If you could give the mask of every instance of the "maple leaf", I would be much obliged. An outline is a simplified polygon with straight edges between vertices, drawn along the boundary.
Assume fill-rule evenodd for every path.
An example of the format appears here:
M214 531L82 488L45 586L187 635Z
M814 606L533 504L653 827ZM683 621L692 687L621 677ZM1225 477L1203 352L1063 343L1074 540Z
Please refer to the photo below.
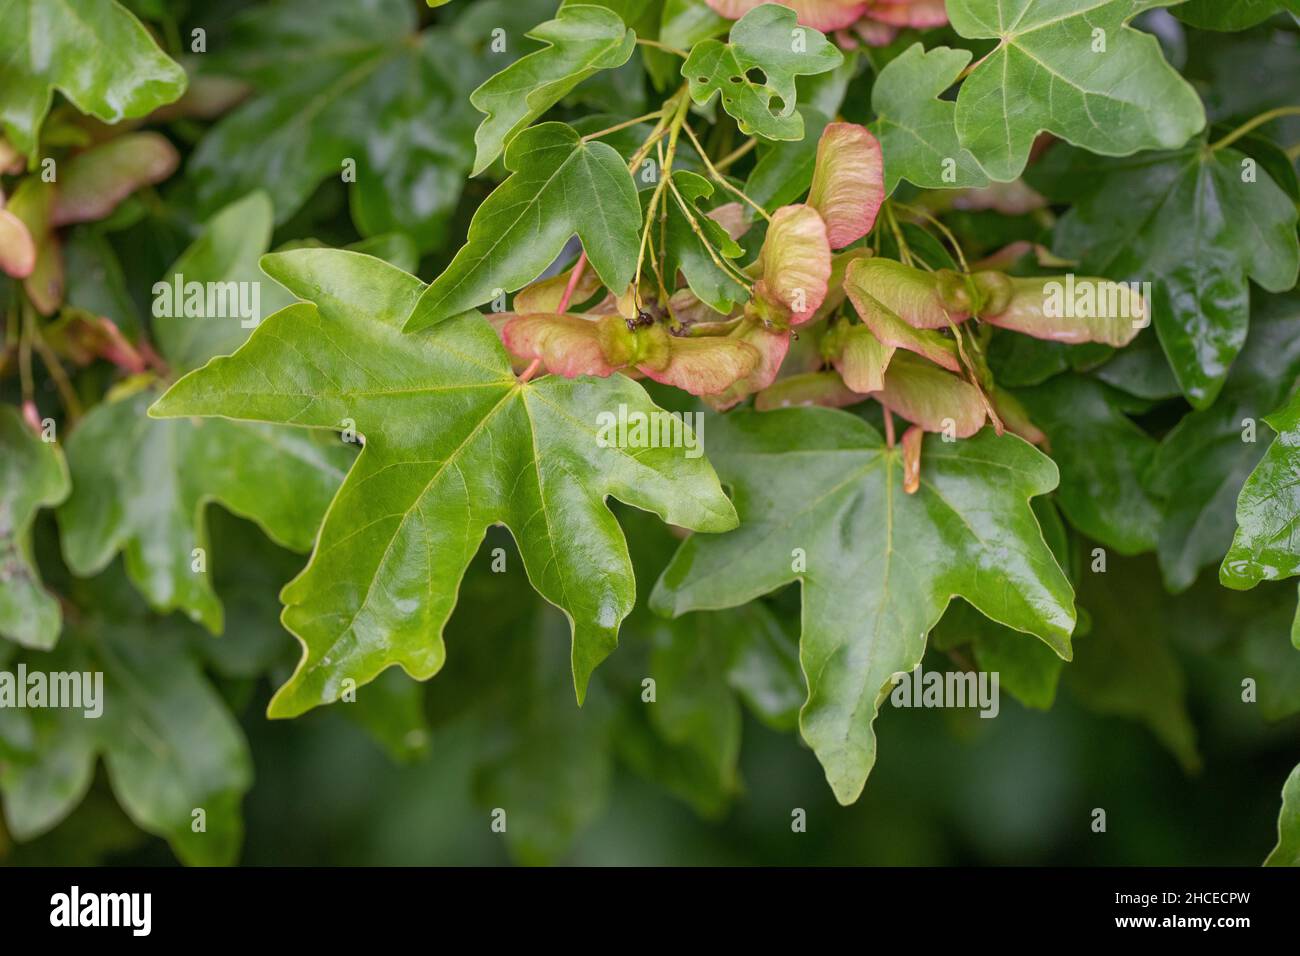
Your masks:
M19 153L35 159L41 128L57 88L82 111L110 124L141 116L180 97L186 87L186 73L160 50L144 27L116 0L8 0L0 5L0 63L6 65L0 89L0 128Z
M412 276L370 257L332 250L302 250L263 257L263 269L305 301L269 318L234 356L215 360L174 385L150 412L159 418L202 414L335 429L348 417L366 437L365 446L327 513L312 559L302 574L283 589L284 623L304 643L304 659L270 704L272 716L292 716L339 697L349 679L361 685L395 663L420 680L439 671L445 656L441 633L456 601L458 586L489 524L504 523L515 533L531 583L547 600L566 611L573 627L572 672L580 701L594 667L615 647L619 623L632 608L634 584L625 542L603 499L610 495L695 530L720 531L735 526L735 514L707 461L668 447L621 448L598 440L602 415L659 413L639 385L622 376L571 381L552 376L521 383L490 324L468 312L419 334L402 333L401 324L428 287Z
M656 585L651 607L668 614L736 606L794 581L801 581L804 606L800 654L810 693L799 718L802 733L821 761L837 799L848 804L858 797L875 759L874 716L896 673L912 671L920 661L928 634L953 596L960 596L996 622L1036 635L1067 660L1075 618L1072 587L1045 543L1028 501L1055 488L1058 472L1051 461L1019 438L985 432L953 444L926 437L919 492L903 494L901 450L887 448L873 428L849 413L823 408L799 408L764 412L737 412L710 423L710 455L732 492L742 522L738 530L720 537L693 536L685 542Z
M583 141L573 129L561 123L544 123L520 132L506 148L505 165L514 172L480 205L470 223L467 241L440 276L427 287L404 325L410 332L484 304L503 291L513 292L530 283L555 259L576 232L592 266L607 288L621 293L631 281L637 264L641 218L636 189L623 158L608 144Z
M1024 170L1035 135L1045 130L1096 153L1118 157L1143 149L1179 147L1205 126L1205 111L1194 89L1163 58L1156 37L1130 28L1127 22L1142 11L1171 5L1177 0L1064 0L1049 4L1012 0L949 0L948 11L952 26L962 37L1000 41L963 82L957 97L955 121L960 141L993 180L1010 181Z
M600 70L617 68L628 61L636 45L636 36L613 10L595 5L573 4L560 7L556 18L538 25L525 35L548 46L519 59L483 83L469 97L474 106L487 115L475 134L477 153L471 175L477 175L486 169L516 135L586 78Z
M223 610L212 586L204 510L213 500L258 523L275 542L300 552L310 548L322 515L345 472L351 455L341 442L328 443L292 430L229 422L162 422L149 419L145 410L163 391L155 384L136 389L92 408L71 435L66 446L73 490L58 512L64 557L75 574L86 577L102 571L119 551L125 553L128 576L157 610L181 609L216 633L222 630ZM232 283L267 287L260 313L292 300L260 280L255 261L271 240L272 208L265 194L254 194L217 214L159 284L168 293L180 283L179 310L188 283ZM196 367L215 354L234 349L251 332L246 323L260 319L261 314L242 319L230 300L226 316L179 314L154 319L161 353L179 372Z
M821 74L841 64L843 56L821 33L811 27L798 27L795 10L767 2L746 13L731 29L728 44L711 38L696 42L680 71L689 83L690 96L697 106L704 107L720 93L724 110L736 119L743 133L778 140L802 140L804 123L797 109L796 76Z

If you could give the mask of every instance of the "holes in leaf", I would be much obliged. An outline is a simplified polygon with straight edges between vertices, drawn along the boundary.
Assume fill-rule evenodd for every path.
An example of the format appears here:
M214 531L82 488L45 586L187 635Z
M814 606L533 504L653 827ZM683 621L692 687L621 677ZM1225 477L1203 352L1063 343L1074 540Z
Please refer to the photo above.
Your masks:
M710 79L706 76L701 76L697 78L699 84L707 84Z
M729 78L729 82L733 84L740 84L742 81L742 77L738 75L734 75Z
M752 84L760 86L766 86L768 82L765 73L761 68L753 67L746 72L746 79Z
M785 108L783 99L779 96L773 95L769 100L768 104L769 110L774 116L782 116Z

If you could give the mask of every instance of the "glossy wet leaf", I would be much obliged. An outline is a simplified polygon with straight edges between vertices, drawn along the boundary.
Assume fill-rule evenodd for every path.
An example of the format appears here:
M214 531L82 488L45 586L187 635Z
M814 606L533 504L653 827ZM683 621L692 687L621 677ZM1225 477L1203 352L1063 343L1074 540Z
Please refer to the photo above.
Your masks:
M801 581L804 606L801 660L811 686L800 720L802 733L819 757L838 800L848 804L857 798L875 760L874 715L895 673L911 671L921 659L927 635L953 596L961 596L995 620L1036 635L1068 659L1074 615L1072 588L1046 545L1028 500L1055 487L1058 474L1050 460L1019 439L985 432L954 444L927 437L922 458L921 489L916 495L903 494L901 453L886 448L878 433L851 414L830 409L802 408L759 413L739 412L709 423L710 455L732 491L741 519L740 529L720 537L692 536L682 547L657 584L651 606L670 614L740 605L790 582Z
M1226 586L1238 589L1252 588L1260 581L1282 579L1300 573L1300 491L1297 484L1297 470L1300 464L1300 393L1296 392L1282 407L1262 418L1276 436L1243 486L1237 505L1237 530L1220 569L1220 580Z
M505 163L513 172L477 209L470 224L467 241L444 271L427 287L404 326L409 331L420 329L486 303L500 293L517 291L536 278L560 253L573 235L578 234L592 266L607 288L621 294L633 278L638 256L641 218L636 189L623 159L607 143L582 141L573 129L561 123L547 123L532 127L515 137L506 150Z
M33 557L32 542L32 525L38 510L58 505L70 491L69 478L62 451L56 443L43 441L31 428L14 406L4 405L0 407L0 523L0 636L29 647L44 649L54 646L60 631L62 616L57 599L45 589Z
M615 647L619 623L632 607L633 582L624 540L604 501L608 494L653 511L672 524L719 532L734 525L734 514L707 462L679 448L600 445L601 412L617 416L620 406L648 415L656 410L639 385L621 376L570 381L551 376L520 384L492 328L476 314L464 314L420 334L404 334L399 327L426 288L419 280L369 257L329 250L304 250L263 258L263 268L308 302L290 307L263 323L244 347L181 380L152 410L158 416L210 415L338 429L350 418L367 443L325 518L312 561L284 591L284 624L304 642L304 658L270 705L273 715L291 716L340 697L345 679L361 685L396 663L417 679L429 679L443 664L442 629L455 603L459 582L488 525L503 522L515 533L533 586L573 621L572 668L580 699L593 669Z
M184 70L161 51L146 29L116 0L10 0L0 6L0 63L6 64L0 89L0 129L19 152L30 157L36 155L38 136L57 89L82 111L110 124L142 116L180 97L187 85Z
M999 40L998 45L964 81L957 96L956 127L960 141L994 180L1011 181L1024 170L1035 135L1044 130L1100 155L1123 156L1145 149L1177 149L1205 126L1205 113L1195 90L1165 61L1156 38L1126 24L1141 11L1168 6L1175 0L1059 0L1050 4L1023 0L950 0L947 11L953 27L963 38Z

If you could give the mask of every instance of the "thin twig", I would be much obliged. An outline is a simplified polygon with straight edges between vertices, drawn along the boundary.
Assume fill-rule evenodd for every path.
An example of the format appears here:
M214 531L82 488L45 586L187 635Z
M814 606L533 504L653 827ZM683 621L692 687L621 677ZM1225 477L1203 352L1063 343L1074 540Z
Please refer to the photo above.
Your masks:
M765 209L723 176L710 160L706 151L687 122L682 127L692 142L710 174L713 179L726 189L733 193L750 206L767 221L771 223L771 217Z

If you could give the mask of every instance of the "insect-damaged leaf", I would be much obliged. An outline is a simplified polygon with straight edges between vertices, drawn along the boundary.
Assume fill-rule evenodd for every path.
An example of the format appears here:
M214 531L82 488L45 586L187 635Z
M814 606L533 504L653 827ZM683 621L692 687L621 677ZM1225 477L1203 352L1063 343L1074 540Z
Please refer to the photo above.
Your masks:
M633 278L637 262L641 216L635 187L625 162L613 148L601 142L583 142L573 129L561 123L546 123L524 130L507 146L505 163L514 172L477 209L470 224L467 241L444 271L426 289L404 324L407 331L422 329L485 303L503 291L516 291L535 279L559 254L575 232L604 286L620 294Z
M919 492L903 493L901 451L887 448L876 431L850 413L819 407L736 413L709 422L709 454L733 492L742 525L723 537L689 537L662 576L650 601L657 611L674 614L739 605L794 581L802 580L804 608L800 658L811 685L800 723L841 803L856 800L875 761L874 715L896 672L909 672L920 662L928 634L953 596L961 596L993 620L1038 636L1068 660L1075 619L1072 588L1044 541L1028 500L1055 487L1058 472L1050 460L1018 438L985 430L971 439L947 444L934 435L925 439Z
M611 495L654 512L671 524L715 532L735 526L735 514L707 462L678 447L623 447L599 440L601 413L658 411L639 385L622 376L569 381L552 375L521 384L492 328L478 315L464 314L420 334L403 334L400 326L426 288L419 280L370 257L333 250L302 250L263 258L263 269L305 300L268 318L234 356L213 361L177 383L152 411L159 416L214 415L332 429L351 418L367 442L326 515L311 562L283 591L284 623L305 645L297 672L272 700L271 714L290 717L340 696L346 679L364 684L395 663L420 680L433 676L443 664L442 629L456 601L458 585L489 524L505 523L516 536L531 583L544 597L567 612L573 625L572 667L580 698L594 667L615 647L619 623L632 608L634 588L625 542L604 498Z
M835 68L844 60L839 50L814 28L798 26L795 10L768 2L745 14L731 29L728 44L711 38L696 43L681 70L689 84L691 98L697 106L706 106L719 92L724 110L737 120L742 132L775 140L800 140L803 136L803 119L796 110L796 76L819 74Z

